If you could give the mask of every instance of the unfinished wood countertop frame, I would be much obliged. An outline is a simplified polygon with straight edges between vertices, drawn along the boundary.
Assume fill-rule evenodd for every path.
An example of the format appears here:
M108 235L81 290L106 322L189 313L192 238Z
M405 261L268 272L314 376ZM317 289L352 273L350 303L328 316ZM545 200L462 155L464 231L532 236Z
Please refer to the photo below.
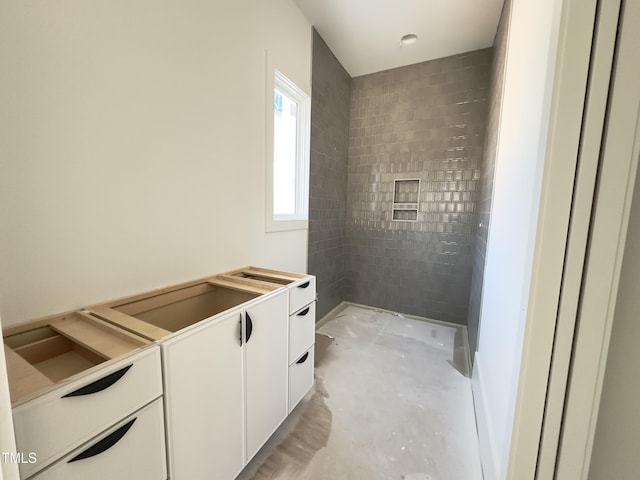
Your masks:
M148 340L118 328L104 321L81 312L69 312L26 323L3 331L11 400L14 407L60 386L65 385L102 368L111 360L118 359L138 351L153 343Z
M183 332L199 323L195 322L188 326L172 331L152 324L135 316L138 314L205 294L213 287L219 287L253 295L257 297L270 294L280 288L272 284L258 285L240 278L223 278L220 274L184 283L122 298L109 302L88 307L84 311L89 315L94 316L132 333L143 337L151 341L158 341L175 334ZM211 315L212 316L225 313L221 311Z
M90 374L107 365L110 360L121 358L176 333L159 327L135 317L136 311L122 312L116 309L125 305L139 303L141 310L156 308L201 294L211 287L221 287L260 296L267 295L282 288L275 283L245 278L232 274L243 271L253 275L266 275L283 280L282 286L306 277L302 275L252 267L248 267L225 274L210 276L137 294L90 306L84 309L50 316L6 328L3 332L11 398L14 407L58 387ZM50 376L37 367L42 362L64 356L65 349L86 359L86 364L72 366L53 363L44 368ZM22 355L35 360L29 361Z
M272 285L275 283L283 285L289 285L295 282L300 281L308 277L308 275L281 271L249 266L244 268L233 270L220 275L218 276L228 280L234 279L239 280L250 280L252 285Z

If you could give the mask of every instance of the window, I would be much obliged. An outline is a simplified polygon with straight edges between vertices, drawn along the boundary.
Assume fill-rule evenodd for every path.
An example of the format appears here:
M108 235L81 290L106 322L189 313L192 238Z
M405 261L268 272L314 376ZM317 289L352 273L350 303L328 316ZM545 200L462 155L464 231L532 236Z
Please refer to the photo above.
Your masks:
M309 146L310 111L310 97L276 69L274 70L273 83L273 102L269 108L267 125L268 137L271 141L267 145L267 216L266 227L267 231L277 231L307 228L308 220Z

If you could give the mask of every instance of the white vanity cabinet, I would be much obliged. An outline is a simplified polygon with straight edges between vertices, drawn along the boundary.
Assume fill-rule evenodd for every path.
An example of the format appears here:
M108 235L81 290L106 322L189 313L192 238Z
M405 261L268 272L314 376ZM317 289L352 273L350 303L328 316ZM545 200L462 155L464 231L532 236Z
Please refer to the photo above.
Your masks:
M70 312L31 322L5 330L3 334L16 440L17 451L36 461L19 463L20 478L24 479L49 470L74 450L88 448L94 439L124 419L163 395L160 349L145 339L119 329L99 319L95 319L80 312ZM164 440L154 453L153 461L164 458ZM157 430L165 430L161 416ZM147 452L139 452L141 462L149 460L143 457ZM111 458L117 449L110 452Z
M196 328L163 342L167 407L166 412L170 473L171 478L193 480L234 479L287 415L287 291L280 290L245 306L205 321Z
M212 479L231 480L235 477L288 415L288 323L289 303L287 290L276 286L251 287L218 279L182 287L152 295L144 296L89 310L123 327L143 330L156 335L163 357L169 477L173 479L206 480Z
M30 323L5 332L4 337L18 451L37 454L37 463L20 465L20 478L34 480L119 479L232 480L239 474L313 385L313 350L315 323L315 277L248 267L234 275L220 275L168 287Z
M287 375L288 405L287 412L290 413L305 395L310 391L314 383L314 356L316 305L316 280L314 276L310 275L279 271L250 266L222 274L221 278L242 282L254 285L272 285L286 287L289 296L288 307L288 370Z
M14 408L13 417L18 451L35 453L38 461L32 464L24 463L20 465L21 475L25 478L46 466L62 455L79 446L126 416L162 395L160 356L158 347L152 347L128 357L75 381L69 383Z
M244 351L240 339L242 312L236 310L164 342L162 346L164 357L164 373L166 389L166 416L170 477L174 479L234 479L244 466Z

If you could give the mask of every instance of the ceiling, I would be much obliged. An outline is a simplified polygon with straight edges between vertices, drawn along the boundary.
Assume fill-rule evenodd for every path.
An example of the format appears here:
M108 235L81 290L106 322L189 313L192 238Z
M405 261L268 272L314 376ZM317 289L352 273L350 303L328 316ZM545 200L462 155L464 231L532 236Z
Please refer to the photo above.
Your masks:
M353 77L492 46L504 0L294 0L325 41L349 74ZM420 37L414 45L400 46L400 37L413 32Z

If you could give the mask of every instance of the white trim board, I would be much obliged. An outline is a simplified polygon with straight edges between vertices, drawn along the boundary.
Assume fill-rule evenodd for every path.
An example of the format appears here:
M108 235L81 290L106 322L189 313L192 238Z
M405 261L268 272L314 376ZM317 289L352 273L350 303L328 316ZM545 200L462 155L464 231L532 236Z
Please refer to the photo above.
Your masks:
M490 418L491 412L486 407L485 387L483 381L482 364L481 355L477 351L473 362L472 387L474 404L476 415L476 422L479 438L485 438L486 442L479 442L480 455L482 462L483 475L485 480L493 480L498 478L499 460L495 439L495 434L492 427L493 423Z
M561 293L568 234L571 222L572 202L584 111L597 0L568 0L563 2L556 2L552 10L555 18L552 30L557 32L557 51L548 68L554 74L549 80L552 97L547 114L549 119L546 129L546 144L541 144L541 155L545 158L531 278L523 339L522 356L517 389L513 428L506 479L535 479L542 431L559 302Z
M570 378L561 434L556 478L586 479L588 475L614 314L638 161L640 153L640 84L636 81L640 75L640 59L637 54L640 49L640 2L624 2L622 28L619 36L615 72L600 169L596 204L592 220L590 240L573 352Z
M562 289L557 319L551 368L537 470L537 478L553 478L563 413L569 367L584 265L596 180L611 74L620 3L615 1L600 5L591 57L590 77L585 110L573 201L570 228L564 266Z

